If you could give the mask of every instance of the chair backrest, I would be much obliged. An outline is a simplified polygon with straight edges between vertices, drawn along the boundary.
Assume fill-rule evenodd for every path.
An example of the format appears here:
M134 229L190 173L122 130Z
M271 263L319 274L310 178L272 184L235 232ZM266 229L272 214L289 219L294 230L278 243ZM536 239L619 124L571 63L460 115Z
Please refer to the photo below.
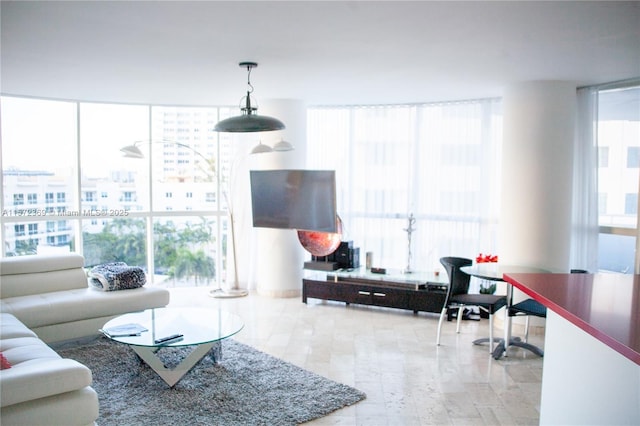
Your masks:
M455 257L442 257L440 261L449 276L449 286L446 303L448 303L449 299L453 296L461 294L465 294L469 291L470 276L459 269L462 267L472 265L472 260L467 258Z

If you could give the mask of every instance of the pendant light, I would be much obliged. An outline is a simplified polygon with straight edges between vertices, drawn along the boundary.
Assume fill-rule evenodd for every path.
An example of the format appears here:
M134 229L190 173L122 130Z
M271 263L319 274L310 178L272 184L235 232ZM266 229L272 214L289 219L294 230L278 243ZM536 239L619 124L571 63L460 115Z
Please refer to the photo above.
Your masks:
M251 154L269 153L274 151L274 149L269 146L264 144L260 141L259 140L259 144L254 147L251 151Z
M279 151L281 152L294 150L294 149L293 145L289 142L282 139L280 141L273 146L273 151Z
M257 106L251 104L251 95L253 88L250 81L251 70L259 65L255 62L240 62L239 66L247 69L247 85L248 85L246 97L242 98L241 105L242 115L225 119L217 123L213 130L220 132L256 132L282 130L286 127L281 121L275 118L267 116L262 116L257 114Z

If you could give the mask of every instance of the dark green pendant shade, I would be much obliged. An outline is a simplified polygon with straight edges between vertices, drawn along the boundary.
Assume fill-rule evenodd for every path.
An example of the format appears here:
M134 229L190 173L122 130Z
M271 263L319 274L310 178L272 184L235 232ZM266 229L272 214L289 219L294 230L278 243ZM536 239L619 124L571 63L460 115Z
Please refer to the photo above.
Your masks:
M256 68L258 64L254 62L241 62L239 65L247 68L248 78L247 82L249 89L245 98L245 104L241 107L242 115L228 118L221 121L215 125L214 130L220 132L254 132L273 131L285 129L285 125L279 120L273 117L257 115L257 107L251 106L251 99L250 95L253 90L253 87L250 82L250 75L252 68Z

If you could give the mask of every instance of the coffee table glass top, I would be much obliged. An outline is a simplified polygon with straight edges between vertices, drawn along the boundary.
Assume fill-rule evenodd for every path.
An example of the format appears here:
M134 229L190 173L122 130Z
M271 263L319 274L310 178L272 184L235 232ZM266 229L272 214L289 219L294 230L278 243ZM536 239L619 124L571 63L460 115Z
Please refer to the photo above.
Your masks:
M213 308L177 307L160 308L150 309L140 312L126 314L115 318L106 323L102 330L109 331L118 326L129 325L138 325L147 330L135 335L118 335L108 336L113 340L129 345L150 347L167 346L177 347L182 346L200 345L225 339L234 335L240 331L244 325L240 317L234 314ZM183 335L179 338L159 343L155 340L176 335Z

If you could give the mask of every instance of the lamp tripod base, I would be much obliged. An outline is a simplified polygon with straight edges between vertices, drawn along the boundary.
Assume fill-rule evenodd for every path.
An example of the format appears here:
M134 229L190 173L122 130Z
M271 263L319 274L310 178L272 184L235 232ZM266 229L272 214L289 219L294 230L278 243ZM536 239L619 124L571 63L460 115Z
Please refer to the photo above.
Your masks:
M248 295L248 291L241 289L233 289L225 290L221 288L217 288L209 292L209 296L215 298L235 298L244 297Z

